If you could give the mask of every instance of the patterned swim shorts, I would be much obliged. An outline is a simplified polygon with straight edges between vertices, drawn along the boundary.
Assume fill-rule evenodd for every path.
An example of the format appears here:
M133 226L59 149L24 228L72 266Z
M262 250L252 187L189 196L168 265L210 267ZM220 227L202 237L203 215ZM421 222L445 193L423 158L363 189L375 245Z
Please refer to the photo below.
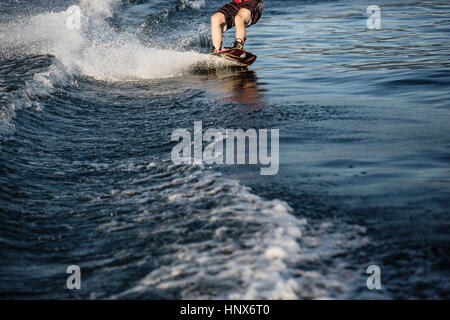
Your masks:
M226 4L217 11L225 15L226 23L224 27L224 31L231 28L235 25L234 19L237 14L241 8L245 8L251 11L251 20L247 27L256 23L260 18L262 14L264 6L262 0L250 0L245 2L243 1L239 4L232 2Z

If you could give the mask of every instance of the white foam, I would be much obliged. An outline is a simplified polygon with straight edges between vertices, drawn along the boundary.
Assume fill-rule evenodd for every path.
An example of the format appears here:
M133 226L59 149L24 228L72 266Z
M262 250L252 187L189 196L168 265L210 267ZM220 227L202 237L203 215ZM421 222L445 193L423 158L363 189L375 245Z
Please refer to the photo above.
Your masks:
M0 110L0 137L5 137L13 135L15 131L15 127L13 123L13 119L15 118L15 111L16 109L14 104L10 103L3 106Z
M282 259L287 257L287 253L283 248L277 247L271 247L267 249L265 253L265 257L269 259Z
M186 241L170 243L172 253L164 259L169 262L154 268L134 286L109 298L125 298L145 295L156 290L170 290L179 291L183 299L293 299L306 298L313 299L346 298L359 275L342 261L333 259L335 255L347 253L367 245L367 239L359 236L359 227L334 222L310 227L304 218L297 218L288 204L279 200L266 200L256 195L237 181L225 178L221 175L196 166L188 167L171 166L170 170L164 171L169 175L160 185L152 186L151 190L171 203L185 207L188 213L181 220L178 215L172 218L170 212L164 212L164 219L171 223L153 227L147 231L153 233L163 232L181 236L188 234ZM210 289L216 294L204 293L203 284L212 286L233 283L231 290ZM194 224L200 226L198 232L206 236L191 242L190 234L195 234L196 230L186 230L186 225ZM201 203L216 202L218 204L205 210ZM310 271L311 264L316 271Z
M279 200L265 201L235 181L223 178L220 174L193 169L191 173L177 177L177 171L173 169L174 179L153 188L162 196L166 196L169 202L179 202L187 206L191 203L201 203L214 195L230 198L229 203L205 211L202 215L202 219L218 223L233 220L260 226L241 240L228 238L229 227L223 225L214 230L213 241L208 240L180 245L173 244L175 264L160 266L142 279L138 285L112 298L126 297L130 294L145 291L149 287L164 289L183 287L190 283L200 282L211 276L208 272L213 272L215 281L219 283L239 279L241 285L231 292L217 298L246 299L289 299L298 298L296 291L298 284L289 275L289 265L298 260L301 250L297 241L301 236L301 230L306 223L305 219L297 219L291 214L292 210L287 203ZM188 220L197 218L186 216ZM176 270L178 277L172 276ZM176 230L178 226L171 226ZM206 244L209 249L204 250ZM201 298L195 296L189 298Z
M205 5L205 1L203 0L180 0L181 4L184 6L189 7L193 9L199 9L204 7Z
M81 0L79 7L81 11L80 29L67 27L68 12L50 12L0 25L2 55L29 54L49 54L55 56L61 63L69 74L80 76L85 76L105 81L125 81L145 79L154 79L178 76L184 73L193 65L207 59L207 55L194 52L184 52L172 50L162 50L150 47L138 39L136 35L130 33L114 31L105 20L112 16L120 1L116 0ZM183 5L195 8L199 8L204 5L204 1L183 1Z

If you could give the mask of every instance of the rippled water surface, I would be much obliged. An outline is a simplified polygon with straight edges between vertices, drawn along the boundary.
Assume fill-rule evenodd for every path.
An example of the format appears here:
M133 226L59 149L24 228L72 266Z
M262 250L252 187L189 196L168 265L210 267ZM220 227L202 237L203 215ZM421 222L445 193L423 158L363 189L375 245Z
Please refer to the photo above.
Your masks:
M390 298L449 298L449 266L450 98L450 4L446 1L378 1L382 19L381 30L366 29L368 1L264 1L265 11L258 24L248 29L247 49L259 56L249 70L237 70L209 58L209 17L223 2L215 0L129 1L8 1L0 2L0 221L0 293L3 298L241 299ZM277 176L261 176L259 166L174 166L170 160L172 131L180 127L193 131L194 121L203 121L203 128L280 129L280 170ZM382 271L382 290L372 292L366 288L366 267L379 264ZM79 265L82 271L82 290L66 290L67 265ZM66 28L68 6L77 4L82 10L81 30ZM225 42L233 41L233 31L228 31Z

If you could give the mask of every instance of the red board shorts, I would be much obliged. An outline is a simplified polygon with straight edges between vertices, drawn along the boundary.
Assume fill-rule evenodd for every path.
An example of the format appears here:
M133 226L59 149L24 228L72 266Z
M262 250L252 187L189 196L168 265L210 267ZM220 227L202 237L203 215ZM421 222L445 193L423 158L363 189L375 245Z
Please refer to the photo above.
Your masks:
M224 27L224 33L228 29L232 28L235 24L234 19L237 14L242 7L251 11L251 20L247 27L256 23L260 18L262 14L264 6L262 0L251 0L243 3L237 4L232 1L226 4L220 8L217 12L224 14L226 22L226 24Z

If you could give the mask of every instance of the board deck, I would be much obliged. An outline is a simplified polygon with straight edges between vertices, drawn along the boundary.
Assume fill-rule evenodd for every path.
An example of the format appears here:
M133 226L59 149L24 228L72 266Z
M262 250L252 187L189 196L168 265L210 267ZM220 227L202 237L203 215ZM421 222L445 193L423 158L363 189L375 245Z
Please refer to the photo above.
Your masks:
M257 58L257 56L251 53L244 50L238 49L227 49L216 53L213 53L212 55L227 59L237 63L239 65L246 67L250 66Z

